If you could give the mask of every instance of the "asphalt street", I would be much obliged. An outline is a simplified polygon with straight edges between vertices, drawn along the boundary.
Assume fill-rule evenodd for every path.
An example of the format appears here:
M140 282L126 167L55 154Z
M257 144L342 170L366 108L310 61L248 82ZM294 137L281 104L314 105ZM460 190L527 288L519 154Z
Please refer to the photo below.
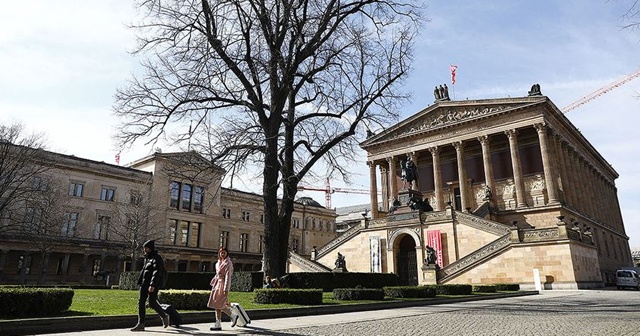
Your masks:
M209 331L211 324L193 324L175 328L149 327L143 332L132 333L127 329L98 330L48 335L106 336L157 335L276 335L280 336L319 335L335 336L342 335L365 336L388 335L500 335L640 335L640 291L628 290L602 289L604 290L543 291L538 295L482 301L360 312L327 315L255 320L245 328L231 328L229 323L223 323L223 330L217 332Z

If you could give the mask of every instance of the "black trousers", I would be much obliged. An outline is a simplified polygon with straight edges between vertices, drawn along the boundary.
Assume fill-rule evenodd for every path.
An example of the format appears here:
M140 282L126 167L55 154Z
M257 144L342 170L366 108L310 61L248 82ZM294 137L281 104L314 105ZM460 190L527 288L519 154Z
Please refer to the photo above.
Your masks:
M145 319L146 315L146 309L145 304L148 298L150 307L156 311L160 317L167 315L162 309L158 301L158 289L156 288L153 293L149 293L148 290L149 286L144 286L144 285L140 287L139 293L138 312L138 323L144 324Z

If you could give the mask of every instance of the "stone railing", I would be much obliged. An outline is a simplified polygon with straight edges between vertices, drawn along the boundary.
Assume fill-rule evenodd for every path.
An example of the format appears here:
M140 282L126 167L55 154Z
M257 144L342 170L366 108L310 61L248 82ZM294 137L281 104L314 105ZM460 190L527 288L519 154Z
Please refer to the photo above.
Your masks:
M339 236L318 249L316 255L315 259L318 259L332 251L338 246L347 241L358 234L363 227L361 222L358 224L353 226Z
M490 203L491 202L485 201L474 211L473 212L474 215L478 217L483 218L490 213L491 210Z
M458 223L470 226L483 231L492 233L498 235L503 235L511 232L510 227L504 224L485 219L477 216L458 211L455 212Z
M424 212L421 214L421 218L423 223L435 222L440 221L451 220L451 215L450 217L449 211L445 210L441 211L436 211Z
M496 240L475 251L468 255L450 264L437 272L438 283L443 283L460 274L469 269L470 269L500 253L505 249L511 245L511 237L510 233L504 235Z
M550 228L530 229L519 229L520 242L535 242L552 240L556 240L562 238L560 232L559 228L555 227L548 227Z
M291 251L289 254L289 262L299 267L303 270L309 272L330 272L331 269L317 262L308 259L303 257L296 253Z

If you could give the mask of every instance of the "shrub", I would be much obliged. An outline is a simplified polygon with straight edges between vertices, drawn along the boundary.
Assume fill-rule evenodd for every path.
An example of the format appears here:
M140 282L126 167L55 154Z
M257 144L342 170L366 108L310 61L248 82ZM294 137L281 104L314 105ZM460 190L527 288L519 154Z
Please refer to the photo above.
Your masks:
M436 290L434 287L426 286L396 286L392 287L384 287L384 292L385 296L393 298L432 298L436 296Z
M168 272L166 287L165 289L209 290L211 289L210 282L216 273L202 272ZM262 288L262 272L234 272L231 287L231 291L246 292L250 292L255 288ZM133 290L138 290L138 285L137 283L140 271L130 271L121 273L119 284L120 289Z
M385 290L378 288L337 288L333 290L333 296L335 300L383 300L385 295Z
M322 288L324 292L330 292L337 288L355 288L358 286L365 286L368 288L382 288L386 286L398 286L398 275L391 273L361 273L349 272L345 273L325 272L318 273L310 272L308 273L291 273L283 276L280 280L283 287L294 288Z
M493 285L473 285L472 288L472 292L483 293L493 293L497 292L497 286Z
M255 292L254 302L262 304L274 304L283 303L307 305L315 305L322 304L322 289L292 289L281 288L277 289L256 289Z
M74 290L67 288L0 288L0 300L3 304L0 307L0 317L16 318L39 317L45 317L59 314L68 310L71 305L74 294Z
M436 294L439 295L472 295L472 285L464 284L443 284L439 285L428 285L424 287L431 287L435 288Z
M519 291L520 289L520 288L519 284L510 284L503 283L499 284L495 284L497 291Z
M170 290L159 291L159 301L173 306L179 310L203 310L207 309L207 303L209 298L210 292L209 290L176 290L170 289Z

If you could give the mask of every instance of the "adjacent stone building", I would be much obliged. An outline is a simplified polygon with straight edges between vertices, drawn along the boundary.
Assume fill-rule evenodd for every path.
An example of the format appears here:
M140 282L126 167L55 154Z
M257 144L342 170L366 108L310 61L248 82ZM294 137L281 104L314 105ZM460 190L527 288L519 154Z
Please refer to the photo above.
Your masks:
M47 152L49 168L33 178L34 187L47 189L52 199L58 199L56 210L59 214L59 219L49 221L42 217L42 205L25 200L21 203L25 219L0 221L0 284L97 284L114 283L122 271L136 269L134 263L140 259L140 244L148 239L155 239L169 271L186 272L212 272L219 246L228 247L236 270L256 271L261 269L264 228L262 195L220 187L225 171L214 166L195 153L155 153L125 166L119 166L52 152ZM308 258L313 246L323 245L335 238L335 211L327 209L305 197L295 204L291 230L290 249Z
M384 131L370 137L360 145L367 153L370 176L372 220L363 219L329 244L318 249L314 260L326 268L332 268L338 252L345 256L349 271L398 273L403 284L446 283L519 283L524 288L542 286L546 288L582 288L599 287L612 280L616 269L633 264L618 201L615 180L619 175L561 111L534 85L528 96L513 98L451 101L447 95L440 95L434 104ZM411 182L411 173L408 161L415 163L417 179ZM428 263L429 254L427 246L433 248L433 264ZM380 205L377 196L379 185L383 196Z

